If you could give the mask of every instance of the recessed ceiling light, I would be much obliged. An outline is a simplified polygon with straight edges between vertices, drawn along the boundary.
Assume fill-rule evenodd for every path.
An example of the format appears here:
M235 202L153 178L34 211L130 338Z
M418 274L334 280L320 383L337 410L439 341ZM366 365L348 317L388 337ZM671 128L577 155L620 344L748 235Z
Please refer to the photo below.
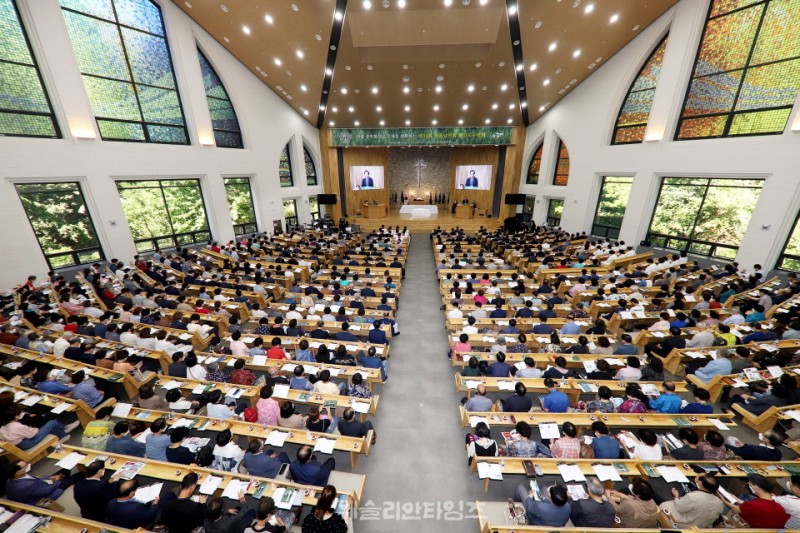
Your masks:
M331 126L335 126L335 122L334 121L330 121L329 124Z
M299 6L297 4L293 3L292 5L291 3L291 8L296 12L300 11L299 10Z
M328 68L328 69L325 70L326 75L329 76L332 74L332 70Z
M404 107L404 111L406 112L410 112L410 108L411 109L409 105L407 105Z
M639 30L640 26L640 25L636 24L638 25L636 25L632 28L632 32L633 30L634 32L638 30Z
M536 29L540 29L541 28L543 24L541 20L539 20L534 24L534 28Z
M502 84L500 88L502 92L503 91L506 91L508 89L508 85L506 84Z
M438 104L433 106L433 111L439 111L440 107Z
M515 105L516 104L512 103L510 104L509 105L509 110L513 110L515 106Z
M229 10L227 6L227 5L222 4L221 6L220 4L220 8L223 12L227 13Z
M532 72L537 70L538 66L538 64L536 63L532 63L529 68L529 72L530 70Z
M480 0L480 5L486 5L488 2L488 0Z
M272 16L268 14L266 14L264 18L266 23L271 24L273 24L274 20Z
M548 51L552 52L556 50L557 46L557 44L556 42L552 42L548 47Z
M408 83L410 81L410 77L408 76L404 76L403 75L402 80L404 83Z
M226 43L230 43L230 39L227 37L223 37L223 39Z
M402 8L401 9L406 7L406 0L398 0L397 5L398 8Z
M337 10L334 15L335 19L338 21L342 20L342 14L341 12Z
M578 49L574 51L572 55L573 55L573 58L577 58L580 57L581 53L581 51L582 50Z
M495 103L492 105L492 109L494 110L498 109L499 105L500 104Z
M309 114L308 110L304 109L303 111L304 115L308 116Z
M444 80L446 78L442 75L438 75L436 78L436 80L440 82Z
M374 94L378 94L379 90L378 87L372 87L371 91L373 95Z
M507 123L510 124L513 122L513 119L509 118L508 120L507 118Z
M315 34L315 39L319 41L323 40L322 39L322 36L319 34Z
M475 88L474 85L469 85L467 88L468 92L473 92Z
M410 120L406 120L405 123L406 126L410 126L411 122Z
M475 66L476 68L480 68L482 64L480 62L476 62Z
M469 105L467 104L463 104L462 106L462 110L466 110L465 111L469 109Z
M490 122L491 122L489 118L488 118L486 119L485 120L485 124L490 124Z
M498 63L499 68L500 67L504 67L505 63L506 62L502 61Z
M418 87L417 90L418 94L419 93L423 92L423 88L422 87Z
M349 106L348 109L349 112L352 113L354 112L354 108L353 106Z
M431 125L435 125L434 126L438 124L438 121L435 119L433 119L431 123L433 124Z
M591 4L586 5L585 10L585 14L589 14L593 12L595 5L590 3Z
M338 107L332 107L332 111L335 113L339 112L338 111Z
M615 14L610 17L609 21L611 24L616 23L619 19L619 14Z
M541 112L545 110L545 106L543 105L539 107L539 111Z
M408 70L409 66L410 65L404 64L402 66L403 70Z
M279 58L275 58L274 61L274 62L277 66L281 66L282 64L281 60Z
M370 0L364 0L362 3L364 9L367 10L371 9L372 5Z
M406 94L410 93L410 87L406 86L403 88L403 92Z
M325 106L324 104L320 104L319 108L324 111L325 110Z
M373 66L372 65L368 65L367 68L368 71L372 71L373 70Z
M190 9L193 7L191 3L187 1L185 2L184 2L186 7Z
M543 81L543 86L548 86L550 83L550 79L548 78Z
M444 69L445 68L445 64L443 63L442 63L438 65L440 69Z
M452 4L452 0L444 0L444 3L445 7L450 7Z
M517 7L516 4L512 4L512 5L508 7L508 13L511 17L512 16L516 15L517 11Z
M348 93L348 91L346 87L342 87L340 90L340 93L344 95L347 95Z
M522 64L518 64L516 67L516 71L519 72L523 71L524 67L524 65Z
M355 122L354 120L354 125L357 126L361 125L360 124L360 123L357 119Z
M251 33L251 31L249 27L245 25L246 26L242 26L242 30L246 35L250 35Z
M380 120L380 123L379 121L380 126L384 126L385 125L385 121L384 120Z
M382 113L382 106L377 106L376 108L376 112L380 113L381 111Z
M301 91L306 92L307 92L307 86L303 84L301 85L300 86Z
M458 122L459 125L463 125L464 121L463 119L459 119Z
M441 93L442 91L442 87L441 85L437 85L435 88L435 92L437 93Z
M522 103L520 104L522 108L526 108L527 106L527 102L523 101L524 102L520 102Z
M296 52L296 56L300 59L303 59L304 57L304 53L303 51L298 49Z

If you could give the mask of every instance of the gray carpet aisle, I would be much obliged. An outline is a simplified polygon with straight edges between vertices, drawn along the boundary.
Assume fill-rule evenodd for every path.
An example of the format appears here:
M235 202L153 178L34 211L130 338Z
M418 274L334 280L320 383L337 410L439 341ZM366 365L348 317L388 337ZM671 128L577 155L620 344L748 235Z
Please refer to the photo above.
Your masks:
M388 384L378 388L381 398L375 423L378 440L369 457L360 459L357 471L367 475L366 490L355 529L358 533L407 531L478 532L476 518L473 501L489 496L482 491L482 483L468 472L464 444L465 430L460 427L457 408L459 397L455 391L452 368L446 356L448 345L440 299L431 244L427 234L413 234L406 266L406 278L403 282L397 321L402 333L392 341ZM509 494L500 490L495 499Z

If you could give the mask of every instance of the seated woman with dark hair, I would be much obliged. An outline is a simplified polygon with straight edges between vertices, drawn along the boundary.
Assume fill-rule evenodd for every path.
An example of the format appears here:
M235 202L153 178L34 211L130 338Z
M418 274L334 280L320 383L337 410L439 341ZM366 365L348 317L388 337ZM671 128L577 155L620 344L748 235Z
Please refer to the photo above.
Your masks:
M567 360L562 356L557 356L554 361L556 366L550 368L544 372L543 377L558 380L571 378L575 376L574 372L567 368Z
M632 480L630 494L612 490L607 492L608 499L614 506L619 522L616 526L622 528L658 528L658 507L654 500L654 492L651 486L646 480L637 477Z

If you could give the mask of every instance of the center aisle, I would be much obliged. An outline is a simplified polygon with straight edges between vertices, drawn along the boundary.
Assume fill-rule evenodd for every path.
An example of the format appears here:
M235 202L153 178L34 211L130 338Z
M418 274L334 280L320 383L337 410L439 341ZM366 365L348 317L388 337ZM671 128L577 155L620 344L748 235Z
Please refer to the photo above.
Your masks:
M367 474L367 486L355 529L357 533L425 531L470 533L478 530L477 521L466 516L476 516L474 501L485 496L477 479L471 479L466 463L464 443L465 430L460 427L457 408L459 397L454 389L452 368L446 357L448 346L432 250L428 234L412 234L397 316L401 334L392 341L388 383L378 390L381 398L375 423L378 441L368 457L360 460L357 472ZM446 520L444 511L452 511Z

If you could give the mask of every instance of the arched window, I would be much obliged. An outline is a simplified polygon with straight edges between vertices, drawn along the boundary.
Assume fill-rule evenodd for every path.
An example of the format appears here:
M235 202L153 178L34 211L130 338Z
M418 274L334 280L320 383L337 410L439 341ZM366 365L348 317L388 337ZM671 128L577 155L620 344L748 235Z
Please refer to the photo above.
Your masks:
M539 177L541 166L543 147L544 143L542 141L534 153L529 165L526 181L526 184L538 184Z
M746 1L714 0L711 5L675 137L679 140L783 133L800 88L800 39L796 30L800 24L800 2L793 0L750 0Z
M314 186L318 185L317 171L316 170L313 159L307 148L304 146L303 148L307 183L308 186Z
M216 145L220 147L237 148L243 148L242 135L236 114L227 92L220 78L202 52L198 48L198 56L204 83L205 91L210 112Z
M160 9L152 0L59 0L86 89L103 140L110 140L176 144L188 144L189 140Z
M558 149L557 153L558 157L554 171L553 181L553 185L562 186L566 186L569 178L569 168L570 164L568 151L566 146L563 141L559 137Z
M287 143L282 152L279 161L279 178L281 187L290 187L294 186L292 167L291 163L290 148L291 143Z
M14 0L0 0L0 77L4 81L0 85L0 135L60 138L59 129L34 56Z
M634 81L629 88L628 93L618 115L613 136L612 144L627 144L643 142L647 124L667 43L667 36L665 36L642 67Z

